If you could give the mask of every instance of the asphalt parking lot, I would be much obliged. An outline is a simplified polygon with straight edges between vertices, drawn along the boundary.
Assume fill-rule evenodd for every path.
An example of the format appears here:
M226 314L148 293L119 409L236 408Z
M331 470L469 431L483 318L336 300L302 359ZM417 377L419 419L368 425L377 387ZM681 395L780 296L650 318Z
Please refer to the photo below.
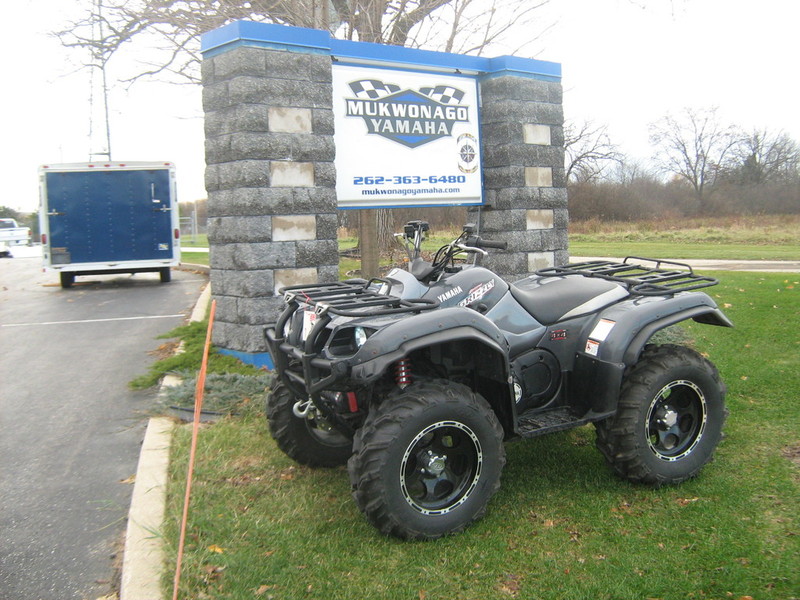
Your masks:
M156 337L184 322L207 279L193 272L174 271L172 283L160 284L158 274L79 277L74 288L62 290L54 273L42 273L37 247L14 248L14 258L0 260L0 455L3 461L0 482L0 598L12 600L92 600L110 593L118 576L118 561L139 451L156 390L134 392L127 385L154 360L151 352L164 342Z

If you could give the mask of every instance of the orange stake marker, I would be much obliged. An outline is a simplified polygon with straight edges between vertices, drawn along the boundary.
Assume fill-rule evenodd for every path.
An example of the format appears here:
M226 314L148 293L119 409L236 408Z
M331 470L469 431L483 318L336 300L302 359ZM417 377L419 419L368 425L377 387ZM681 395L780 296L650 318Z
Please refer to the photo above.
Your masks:
M216 304L216 300L212 300L209 316L209 320L200 371L197 378L195 393L194 415L190 453L187 473L186 486L176 566L172 599L177 600L186 531L196 450L207 368L208 356L211 340Z

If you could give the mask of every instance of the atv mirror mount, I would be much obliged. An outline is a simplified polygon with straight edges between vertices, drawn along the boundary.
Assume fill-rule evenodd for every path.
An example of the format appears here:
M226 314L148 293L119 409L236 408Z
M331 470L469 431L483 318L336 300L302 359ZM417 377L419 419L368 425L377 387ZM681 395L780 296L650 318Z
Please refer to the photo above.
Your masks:
M404 233L409 237L413 237L417 231L421 232L425 232L429 231L430 227L428 222L423 221L419 220L413 220L408 222L404 227Z

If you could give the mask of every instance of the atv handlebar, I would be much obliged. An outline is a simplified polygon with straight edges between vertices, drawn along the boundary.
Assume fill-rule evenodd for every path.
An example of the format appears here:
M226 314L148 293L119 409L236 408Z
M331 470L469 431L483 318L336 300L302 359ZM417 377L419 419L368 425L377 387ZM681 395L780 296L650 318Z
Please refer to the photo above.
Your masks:
M488 248L504 250L508 247L505 241L485 240L476 234L477 228L474 223L468 223L458 237L450 243L443 246L436 252L431 262L423 261L421 257L421 245L426 233L430 229L428 223L423 221L410 221L405 225L403 233L395 234L395 238L403 244L408 255L409 270L419 281L427 281L435 279L448 269L453 269L456 257L461 253L472 254L475 258L473 264L479 264L480 258L489 254L483 248Z
M480 248L488 248L499 249L503 250L507 249L507 242L502 241L484 240L486 239L477 238L475 245Z
M488 252L479 247L475 246L468 246L464 244L455 244L455 247L464 252L478 253L484 256L488 256Z

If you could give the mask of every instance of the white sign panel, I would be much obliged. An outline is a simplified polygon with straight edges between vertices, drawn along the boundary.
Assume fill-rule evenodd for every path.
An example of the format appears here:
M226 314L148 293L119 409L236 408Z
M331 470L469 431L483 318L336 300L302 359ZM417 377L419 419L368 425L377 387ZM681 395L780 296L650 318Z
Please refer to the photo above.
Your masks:
M337 195L340 208L348 208L480 204L482 200L477 80L470 77L345 65L333 65L333 108L335 124Z

